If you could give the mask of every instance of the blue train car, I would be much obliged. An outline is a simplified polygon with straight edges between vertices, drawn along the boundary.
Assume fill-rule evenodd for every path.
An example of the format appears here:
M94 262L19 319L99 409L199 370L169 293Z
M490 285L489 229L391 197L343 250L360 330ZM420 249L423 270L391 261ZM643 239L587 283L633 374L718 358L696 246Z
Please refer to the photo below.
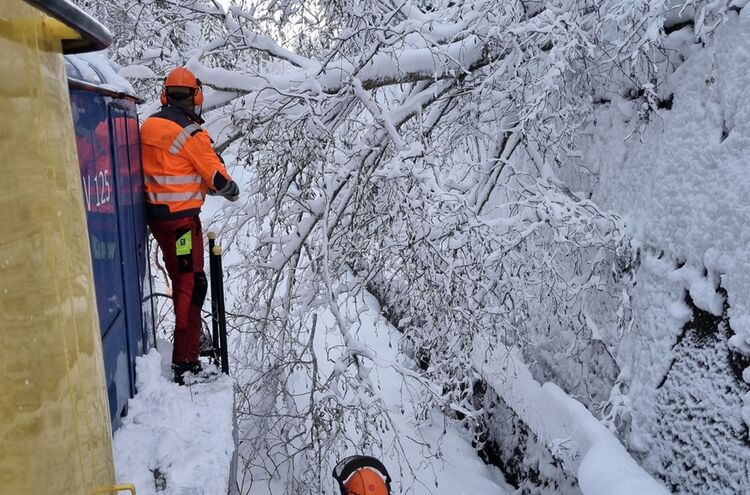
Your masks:
M127 400L135 394L135 358L154 345L153 308L149 302L148 252L137 109L138 99L132 94L117 90L116 75L103 69L109 68L103 55L85 57L72 55L65 58L84 200L86 211L110 409L110 419L114 430L119 426L121 417L127 413ZM97 56L104 62L97 64Z

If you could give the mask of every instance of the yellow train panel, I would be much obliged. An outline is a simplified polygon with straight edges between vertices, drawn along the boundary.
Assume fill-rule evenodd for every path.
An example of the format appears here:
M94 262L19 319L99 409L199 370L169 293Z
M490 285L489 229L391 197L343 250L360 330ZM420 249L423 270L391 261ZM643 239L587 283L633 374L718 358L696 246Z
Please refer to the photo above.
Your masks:
M95 295L75 139L62 54L61 37L78 35L20 0L1 0L0 5L0 121L0 252L0 465L0 495L92 494L114 484L110 426Z

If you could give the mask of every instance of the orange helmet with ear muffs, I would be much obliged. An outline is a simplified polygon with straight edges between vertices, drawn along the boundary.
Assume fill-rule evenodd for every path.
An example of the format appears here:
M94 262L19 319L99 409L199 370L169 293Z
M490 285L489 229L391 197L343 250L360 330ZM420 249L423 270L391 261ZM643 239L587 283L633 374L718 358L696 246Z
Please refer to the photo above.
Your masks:
M201 82L195 76L191 71L183 67L179 67L174 69L170 72L165 80L160 96L161 105L166 105L168 101L167 94L167 88L172 87L190 88L194 92L193 96L195 106L201 106L204 101Z
M343 460L334 468L333 475L339 485L342 495L390 495L391 491L390 487L391 479L384 465L378 460L372 457L366 456L352 456Z

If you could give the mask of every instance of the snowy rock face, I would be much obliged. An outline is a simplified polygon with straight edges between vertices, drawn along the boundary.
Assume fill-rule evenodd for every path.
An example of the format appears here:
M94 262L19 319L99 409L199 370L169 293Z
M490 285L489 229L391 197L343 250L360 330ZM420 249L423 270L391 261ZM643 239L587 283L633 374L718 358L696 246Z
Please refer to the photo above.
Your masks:
M750 12L746 9L733 13L702 45L695 40L691 25L669 35L679 65L660 90L664 98L670 97L670 105L652 113L645 121L637 117L638 102L616 97L598 111L584 160L594 165L599 180L589 190L595 202L623 215L630 235L639 247L639 264L631 291L633 322L630 332L610 342L630 405L621 433L630 450L641 457L645 468L667 482L675 493L750 493L750 445L748 435L750 397L746 370L748 359L743 354L750 335L748 324L750 312L750 227L750 175L746 172L750 155L750 102L746 89L750 84Z
M731 354L727 352L728 330L726 316L718 318L693 306L694 319L686 324L674 347L673 360L663 382L659 384L655 402L654 447L645 453L647 464L654 467L676 492L698 494L706 492L706 487L721 488L721 493L742 493L747 491L750 478L750 464L747 460L748 442L747 429L739 414L742 404L738 391L747 391L748 387L732 369Z

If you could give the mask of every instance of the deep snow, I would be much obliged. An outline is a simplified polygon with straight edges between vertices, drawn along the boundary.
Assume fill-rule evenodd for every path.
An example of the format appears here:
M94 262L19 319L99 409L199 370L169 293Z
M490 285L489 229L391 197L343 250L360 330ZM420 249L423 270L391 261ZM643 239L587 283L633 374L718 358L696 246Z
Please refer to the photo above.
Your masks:
M154 348L147 354L137 358L137 395L129 401L128 413L113 438L115 467L118 483L134 483L139 495L163 494L182 495L215 495L227 493L234 445L233 432L233 381L229 377L219 376L210 381L181 387L171 381L170 359L171 349L168 343L160 342L161 353Z
M533 378L518 349L509 349L499 345L492 350L480 336L475 347L474 364L491 386L526 424L539 440L543 442L569 473L577 477L581 492L585 495L666 495L669 491L636 463L617 438L582 405L553 383L540 384Z

